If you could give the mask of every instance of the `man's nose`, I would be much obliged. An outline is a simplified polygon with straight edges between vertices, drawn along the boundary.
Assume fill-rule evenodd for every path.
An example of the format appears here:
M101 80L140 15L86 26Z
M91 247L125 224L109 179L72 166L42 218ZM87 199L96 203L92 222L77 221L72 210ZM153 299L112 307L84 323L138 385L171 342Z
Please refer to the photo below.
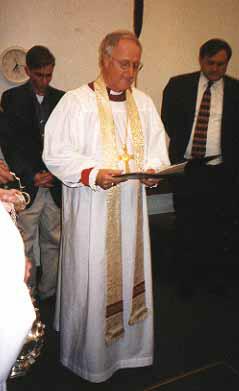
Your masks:
M43 76L42 79L42 84L44 85L48 85L49 83L49 78L47 76Z
M212 65L212 71L216 72L219 68L218 63L217 65L216 63Z

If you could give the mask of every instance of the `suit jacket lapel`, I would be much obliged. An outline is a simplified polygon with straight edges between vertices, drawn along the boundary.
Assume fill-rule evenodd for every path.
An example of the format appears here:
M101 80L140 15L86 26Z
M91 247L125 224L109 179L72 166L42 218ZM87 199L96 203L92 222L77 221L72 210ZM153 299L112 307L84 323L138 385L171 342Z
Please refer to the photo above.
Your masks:
M55 99L56 97L54 89L50 86L49 85L47 92L47 101L50 111L51 112L55 106L56 104L56 99Z
M194 119L196 106L197 96L198 84L200 75L200 71L192 74L188 81L187 85L185 85L186 89L185 90L185 108L187 115L187 125L185 129L186 134L186 138L187 144L188 144L192 130L193 123Z
M31 86L31 82L27 82L24 86L24 93L25 97L24 97L26 105L25 106L26 113L26 117L31 125L31 130L35 135L39 142L41 142L41 139L39 126L37 118L36 109L34 101L36 98L35 94Z

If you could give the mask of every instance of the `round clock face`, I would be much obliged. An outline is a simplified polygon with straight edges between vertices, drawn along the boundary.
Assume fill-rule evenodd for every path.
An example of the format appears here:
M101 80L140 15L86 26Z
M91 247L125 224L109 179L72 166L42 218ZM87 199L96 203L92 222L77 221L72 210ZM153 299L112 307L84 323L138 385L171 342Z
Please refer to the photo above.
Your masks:
M25 71L26 52L25 49L15 46L7 49L1 54L1 64L0 64L2 72L5 78L9 81L13 83L21 83L27 80L29 78L28 77Z

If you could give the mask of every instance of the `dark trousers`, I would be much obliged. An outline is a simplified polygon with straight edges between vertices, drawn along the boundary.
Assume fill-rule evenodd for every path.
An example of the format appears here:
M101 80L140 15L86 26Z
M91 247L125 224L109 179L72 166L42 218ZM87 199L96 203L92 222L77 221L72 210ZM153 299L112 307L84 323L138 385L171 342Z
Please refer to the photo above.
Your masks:
M224 259L230 245L230 233L232 229L235 216L234 198L234 193L222 166L203 166L191 171L183 177L176 178L173 184L174 198L174 205L176 213L176 239L174 256L176 272L180 281L184 284L193 285L208 280L213 281L224 266Z

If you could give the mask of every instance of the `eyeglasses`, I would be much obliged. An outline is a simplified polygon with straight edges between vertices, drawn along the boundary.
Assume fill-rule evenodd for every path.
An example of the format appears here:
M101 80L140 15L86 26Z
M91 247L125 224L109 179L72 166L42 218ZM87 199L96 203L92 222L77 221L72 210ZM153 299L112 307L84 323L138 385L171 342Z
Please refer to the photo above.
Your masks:
M127 60L119 60L111 56L112 60L113 60L119 65L122 70L127 71L129 70L132 65L133 71L138 72L143 68L143 64L141 62L139 63L132 62Z

